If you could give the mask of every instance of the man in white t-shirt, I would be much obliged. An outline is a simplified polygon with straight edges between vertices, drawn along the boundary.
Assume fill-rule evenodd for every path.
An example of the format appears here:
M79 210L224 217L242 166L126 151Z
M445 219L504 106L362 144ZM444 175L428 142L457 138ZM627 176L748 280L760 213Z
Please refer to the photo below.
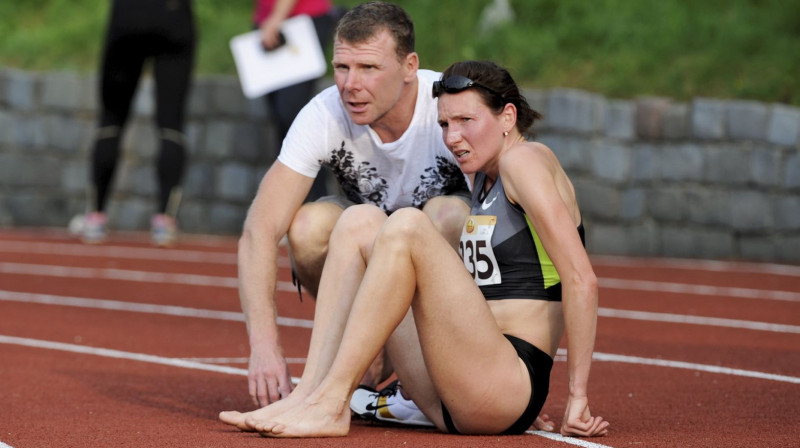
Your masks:
M439 78L439 73L418 69L419 61L414 49L413 23L401 7L388 3L373 2L356 6L342 18L336 30L333 61L335 84L318 95L300 112L285 139L278 159L264 176L248 214L239 243L238 261L241 305L246 317L251 352L249 368L249 392L255 404L265 406L287 395L293 388L278 336L275 300L278 244L288 234L294 272L307 290L315 296L327 251L331 230L345 207L359 203L373 203L388 213L407 205L423 209L455 247L468 211L469 192L466 179L443 142L437 116L436 100L431 95L433 82ZM342 187L344 196L326 197L312 203L302 203L322 165L329 166Z

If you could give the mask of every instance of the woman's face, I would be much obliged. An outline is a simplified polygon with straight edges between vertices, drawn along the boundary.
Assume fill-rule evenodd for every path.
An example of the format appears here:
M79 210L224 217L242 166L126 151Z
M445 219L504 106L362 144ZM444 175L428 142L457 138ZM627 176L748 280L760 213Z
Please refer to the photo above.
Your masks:
M458 93L451 94L445 93L438 98L438 120L442 130L444 143L456 158L463 172L470 174L481 171L491 174L496 168L496 164L503 142L503 130L501 116L496 114L486 106L475 89L471 88Z

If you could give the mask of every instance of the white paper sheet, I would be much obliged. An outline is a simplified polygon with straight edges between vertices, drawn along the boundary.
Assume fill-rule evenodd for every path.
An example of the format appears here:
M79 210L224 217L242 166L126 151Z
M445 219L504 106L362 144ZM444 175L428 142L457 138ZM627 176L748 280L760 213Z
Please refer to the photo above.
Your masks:
M286 44L274 51L264 51L261 43L260 30L256 30L231 38L230 45L243 91L247 98L255 98L278 89L322 76L326 71L327 65L311 17L304 15L300 15L285 20L282 25L282 32L286 39Z

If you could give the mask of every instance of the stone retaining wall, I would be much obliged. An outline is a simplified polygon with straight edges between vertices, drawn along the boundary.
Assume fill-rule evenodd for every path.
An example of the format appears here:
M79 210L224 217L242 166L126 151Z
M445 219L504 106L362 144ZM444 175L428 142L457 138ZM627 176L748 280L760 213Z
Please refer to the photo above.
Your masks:
M687 104L664 98L642 98L629 101L617 100L575 89L526 90L531 105L545 114L545 120L536 126L537 138L554 149L575 184L588 232L590 253L773 261L800 263L800 109L780 104L697 98ZM66 72L32 72L0 68L0 226L65 226L71 216L84 210L89 163L88 158L97 115L96 77ZM244 99L234 76L196 77L190 97L187 129L189 160L184 180L184 196L179 216L183 231L237 235L260 179L275 157L279 146L263 102ZM157 149L152 80L145 77L137 95L133 115L123 140L123 156L108 209L113 229L146 229L155 206L154 155Z

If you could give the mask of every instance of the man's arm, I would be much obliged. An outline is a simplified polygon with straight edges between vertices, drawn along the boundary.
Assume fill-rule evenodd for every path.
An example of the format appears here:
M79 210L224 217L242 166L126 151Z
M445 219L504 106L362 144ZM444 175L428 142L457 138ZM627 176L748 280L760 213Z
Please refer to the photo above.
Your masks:
M242 309L245 315L251 353L248 378L250 395L257 406L264 406L285 396L292 390L291 380L280 343L276 320L277 316L275 296L278 270L277 262L279 242L287 232L292 220L311 187L314 179L301 175L276 160L262 180L255 198L248 213L238 247L239 292Z

